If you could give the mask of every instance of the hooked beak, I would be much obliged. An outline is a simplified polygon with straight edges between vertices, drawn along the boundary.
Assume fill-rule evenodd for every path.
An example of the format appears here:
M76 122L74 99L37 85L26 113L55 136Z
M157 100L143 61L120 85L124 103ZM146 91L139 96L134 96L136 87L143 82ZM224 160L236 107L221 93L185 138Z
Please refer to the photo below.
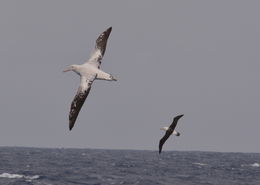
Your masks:
M112 79L112 81L116 81L118 80L111 75Z
M69 67L64 70L62 71L65 72L71 71L71 68Z
M112 81L117 81L116 77L115 79L112 75L110 75L109 80Z

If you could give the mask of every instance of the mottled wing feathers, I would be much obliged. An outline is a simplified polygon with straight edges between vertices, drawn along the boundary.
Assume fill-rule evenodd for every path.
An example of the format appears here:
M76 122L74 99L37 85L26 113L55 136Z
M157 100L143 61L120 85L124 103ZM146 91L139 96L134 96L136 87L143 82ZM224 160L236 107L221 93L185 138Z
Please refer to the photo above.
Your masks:
M112 27L109 28L105 31L97 38L96 43L95 49L88 62L89 63L96 66L98 68L100 68L101 62L102 59L105 53L106 49L107 41L110 34L112 30Z
M73 127L80 111L91 89L91 85L95 79L97 75L92 75L94 76L90 76L89 79L87 79L83 77L81 77L81 83L76 95L75 96L71 104L71 106L69 116L69 129L71 130Z
M102 56L104 55L106 48L108 38L112 30L112 27L109 28L105 31L97 38L96 43L96 49L99 49L101 52Z
M91 89L91 87L89 87L89 88L83 91L79 88L79 89L72 102L71 105L69 116L69 127L70 131L72 129L74 125L78 115L80 111L83 104L84 104L85 100L87 97Z

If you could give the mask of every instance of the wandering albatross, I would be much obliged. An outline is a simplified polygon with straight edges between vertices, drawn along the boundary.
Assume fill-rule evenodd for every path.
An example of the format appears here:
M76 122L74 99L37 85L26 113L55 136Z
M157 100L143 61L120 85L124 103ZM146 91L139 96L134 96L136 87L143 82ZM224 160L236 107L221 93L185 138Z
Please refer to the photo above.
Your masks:
M179 115L174 118L172 124L171 123L170 127L163 127L159 129L166 131L165 135L162 137L159 143L159 154L161 153L163 145L170 136L171 135L173 134L177 136L180 136L180 133L175 130L175 128L179 119L184 115L182 114L183 115Z
M107 30L100 34L96 41L96 43L94 51L90 57L88 61L81 65L71 65L63 71L65 72L72 71L76 73L80 76L80 85L76 94L71 104L71 106L69 116L69 127L70 131L72 129L74 125L81 108L90 91L91 87L91 85L95 79L101 80L116 81L116 80L112 75L105 72L100 69L101 61L104 55L106 48L108 38L112 30L112 27L111 27L107 29Z

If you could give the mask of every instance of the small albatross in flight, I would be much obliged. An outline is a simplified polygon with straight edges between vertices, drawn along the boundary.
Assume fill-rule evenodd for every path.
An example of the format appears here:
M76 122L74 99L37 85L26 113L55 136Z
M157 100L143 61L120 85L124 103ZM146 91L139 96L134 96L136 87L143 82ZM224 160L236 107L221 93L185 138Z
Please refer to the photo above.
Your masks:
M180 133L176 131L175 132L175 128L179 119L184 115L182 114L183 115L179 115L174 118L172 124L171 123L170 127L163 127L159 129L166 131L165 135L162 137L159 143L159 154L161 153L163 145L170 136L171 135L173 134L177 136L180 136Z
M76 94L71 104L71 106L69 116L69 127L70 131L72 129L74 125L81 108L90 91L91 87L91 85L95 79L101 80L116 81L116 80L112 75L105 72L100 69L101 61L104 55L106 48L108 38L112 30L112 26L105 31L97 38L96 43L95 49L88 61L81 65L72 65L65 69L64 72L73 71L79 75L80 77L80 85Z

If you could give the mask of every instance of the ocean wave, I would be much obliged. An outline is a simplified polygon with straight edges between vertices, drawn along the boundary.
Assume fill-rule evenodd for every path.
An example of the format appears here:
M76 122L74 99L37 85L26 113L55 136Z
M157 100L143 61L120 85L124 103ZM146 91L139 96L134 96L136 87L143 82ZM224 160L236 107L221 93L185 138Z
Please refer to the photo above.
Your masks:
M192 163L192 164L202 166L206 166L208 164L202 163L194 162L196 163Z
M260 164L258 163L252 163L254 164L250 164L250 166L255 167L260 167Z
M243 164L240 166L244 167L248 166L255 167L260 167L260 164L258 163L254 163L252 164Z
M230 185L246 184L254 185L259 184L260 154L250 153L193 152L173 151L165 152L158 158L157 151L116 150L90 149L61 149L17 148L6 148L0 147L1 164L0 167L0 185L14 184L19 185L55 185L98 184L107 185L111 184L120 185L145 185L158 184L177 185L211 184Z
M0 173L0 178L12 178L10 179L17 178L23 178L29 181L40 178L40 176L38 175L29 176L18 174L3 173L1 175Z

